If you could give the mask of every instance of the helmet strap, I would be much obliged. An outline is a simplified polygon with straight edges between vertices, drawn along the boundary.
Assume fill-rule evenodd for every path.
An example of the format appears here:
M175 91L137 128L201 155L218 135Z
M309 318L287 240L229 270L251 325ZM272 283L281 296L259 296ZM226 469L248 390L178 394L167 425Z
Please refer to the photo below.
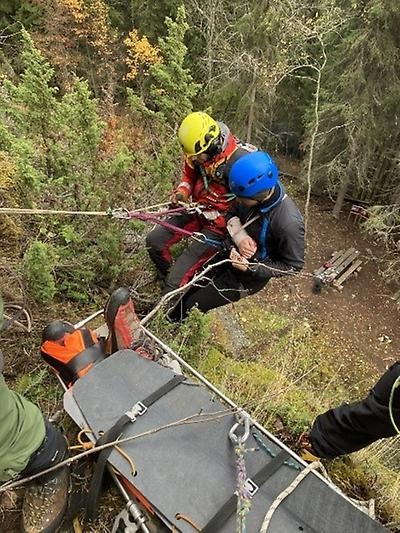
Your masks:
M222 149L222 138L221 133L220 135L212 141L210 145L204 153L205 153L211 158L215 157L216 156L221 153Z
M256 196L255 198L259 204L261 204L267 201L272 198L276 191L276 186L275 186L271 189L267 190L266 194L264 190L264 192L257 195Z

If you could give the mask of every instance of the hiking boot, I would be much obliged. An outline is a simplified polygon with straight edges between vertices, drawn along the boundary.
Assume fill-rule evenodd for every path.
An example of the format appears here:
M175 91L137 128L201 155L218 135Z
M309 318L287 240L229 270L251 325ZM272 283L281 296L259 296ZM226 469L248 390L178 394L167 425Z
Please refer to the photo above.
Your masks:
M140 329L140 322L136 314L133 302L130 296L129 289L122 287L114 291L106 304L104 313L109 332L109 335L106 341L106 347L107 353L113 353L119 350L130 348L134 345L139 343L142 338L142 333Z
M22 507L22 533L54 533L60 525L67 507L69 483L69 467L63 467L55 471L55 475L43 483L36 483L28 486L26 490Z
M320 461L320 459L314 449L311 443L310 436L308 432L303 432L300 436L297 443L300 448L299 455L303 460L307 462L311 462Z

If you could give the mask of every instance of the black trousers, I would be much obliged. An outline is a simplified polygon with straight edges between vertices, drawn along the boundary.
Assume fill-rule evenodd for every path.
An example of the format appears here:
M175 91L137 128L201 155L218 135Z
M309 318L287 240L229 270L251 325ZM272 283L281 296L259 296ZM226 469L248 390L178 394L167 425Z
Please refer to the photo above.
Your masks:
M361 401L350 404L345 404L330 410L318 416L315 421L310 432L311 443L318 456L322 458L332 458L356 451L379 439L396 435L396 431L391 421L389 411L389 400L393 385L400 374L400 361L388 369L372 389L367 397ZM393 404L393 414L396 425L400 428L400 388L396 388Z
M234 268L229 266L225 266L217 268L215 273L211 272L203 281L201 286L193 287L182 297L173 310L169 314L169 318L174 321L179 321L184 320L193 307L197 307L200 311L205 312L239 300L242 298L255 293L262 289L266 285L269 280L254 280L241 278L240 274L236 273ZM221 255L218 260L221 260Z
M25 477L33 475L46 469L54 466L68 457L68 449L66 439L57 427L46 419L45 420L45 428L46 432L44 440L40 446L32 455L26 467L20 474L21 477ZM57 474L57 470L46 475L42 476L37 479L37 483L45 483Z

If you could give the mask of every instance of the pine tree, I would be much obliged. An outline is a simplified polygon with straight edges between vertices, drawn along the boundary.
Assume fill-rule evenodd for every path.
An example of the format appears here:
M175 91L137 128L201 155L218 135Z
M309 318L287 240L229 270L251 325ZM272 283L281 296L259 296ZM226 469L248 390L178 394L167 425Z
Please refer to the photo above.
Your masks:
M176 20L167 17L165 22L167 27L167 36L160 38L158 44L161 55L164 61L151 67L150 72L152 79L151 92L152 102L155 108L168 120L171 125L175 125L187 114L192 110L192 100L198 91L199 85L195 84L189 69L184 66L185 59L187 52L187 48L184 42L185 35L188 29L185 10L183 5L178 8L177 13Z
M339 193L334 212L338 215L346 192L350 191L356 196L381 202L390 201L397 174L395 162L399 155L400 126L397 116L400 93L400 59L398 26L400 22L398 3L394 0L371 0L360 4L342 2L349 13L348 21L341 31L332 37L329 47L330 59L322 88L321 129L330 133L319 137L317 156L317 170L320 177L325 176L329 179L321 180L321 187Z

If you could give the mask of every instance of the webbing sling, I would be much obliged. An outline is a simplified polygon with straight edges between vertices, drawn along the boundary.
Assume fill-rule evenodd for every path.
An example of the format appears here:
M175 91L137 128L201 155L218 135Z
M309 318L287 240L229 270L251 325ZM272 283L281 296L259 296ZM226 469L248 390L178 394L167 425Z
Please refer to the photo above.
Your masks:
M156 390L143 400L137 403L133 406L132 410L127 412L119 418L115 424L96 441L96 447L116 440L121 435L123 428L129 423L136 421L136 415L141 415L145 413L150 406L186 379L184 375L175 375L174 377ZM86 508L86 518L90 520L94 519L96 514L98 501L105 469L106 463L114 447L109 447L101 451L99 455L89 489Z
M220 531L220 529L235 511L237 506L237 495L233 494L217 512L200 532L203 533L216 533ZM285 450L283 450L264 466L255 476L250 479L259 487L265 483L282 465L291 455Z

